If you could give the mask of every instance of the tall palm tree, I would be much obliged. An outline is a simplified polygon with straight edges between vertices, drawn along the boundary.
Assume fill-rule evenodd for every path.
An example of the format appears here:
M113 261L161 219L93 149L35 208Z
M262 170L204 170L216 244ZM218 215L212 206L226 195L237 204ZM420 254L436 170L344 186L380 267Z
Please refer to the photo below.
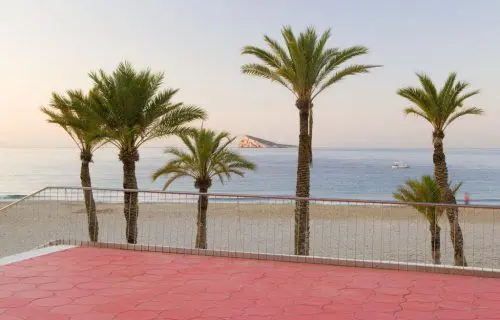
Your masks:
M56 124L63 128L76 144L80 151L81 168L80 173L81 185L85 188L92 188L89 164L92 162L93 152L103 145L103 139L93 134L98 130L97 126L97 122L93 119L91 109L91 101L88 96L80 91L67 91L66 96L64 96L53 92L51 102L48 107L42 107L40 110L48 116L48 122ZM95 203L91 189L84 189L84 197L88 221L88 230L90 241L98 241L98 237L99 229Z
M419 180L410 179L406 181L405 185L398 187L397 192L393 193L393 197L397 200L405 202L420 203L441 203L442 199L440 190L434 178L428 175L424 175L419 182ZM415 204L411 205L418 211L424 215L429 223L429 230L431 234L431 244L432 256L434 264L440 264L441 253L440 250L440 233L441 229L438 223L438 221L443 212L442 207L432 206L425 206ZM456 194L462 183L455 185L452 189L453 194Z
M330 29L326 30L319 38L314 28L308 28L296 38L291 28L287 26L281 30L285 45L284 48L276 41L265 35L264 39L268 47L267 49L251 46L244 47L241 53L255 56L261 63L250 63L242 66L242 73L267 79L282 85L294 95L296 100L295 105L299 112L300 124L296 192L296 196L306 198L310 196L310 164L312 160L312 127L313 123L312 110L314 99L325 90L348 76L364 73L377 66L355 64L347 66L342 65L352 58L367 54L369 50L362 46L354 46L346 49L332 48L325 48L330 35ZM309 201L297 201L295 212L295 255L309 255Z
M166 165L156 171L153 175L153 181L163 176L169 179L165 183L164 189L168 188L171 183L182 177L191 177L194 181L194 185L199 191L197 221L197 225L196 248L207 249L207 220L208 198L207 193L212 184L212 179L217 178L222 183L230 179L232 174L240 176L244 176L246 170L255 170L256 166L255 164L247 160L239 154L229 150L229 145L233 142L235 138L230 138L230 134L226 132L217 133L211 130L205 129L194 131L190 134L181 136L183 142L187 149L187 152L177 148L169 148L165 152L174 156Z
M182 134L191 130L188 125L192 120L204 119L206 115L205 111L199 108L171 102L178 89L160 90L164 77L162 73L153 73L148 69L137 72L129 62L122 62L112 74L107 74L102 70L90 73L90 77L94 81L96 90L94 96L96 102L94 111L102 127L99 135L118 148L120 160L123 164L123 188L137 190L137 183L135 169L135 164L139 159L139 147L151 140L165 136ZM138 201L138 195L136 191L125 191L124 196L124 213L126 221L126 236L128 243L137 243L137 221L139 212Z
M467 115L480 115L484 111L475 107L464 107L465 100L479 93L479 90L470 91L466 91L469 87L468 82L456 81L456 73L451 73L447 79L443 87L438 91L435 85L427 75L423 74L417 74L420 82L421 88L409 87L402 88L397 91L399 95L409 100L413 105L404 110L405 114L412 115L422 118L429 122L433 126L432 139L434 150L433 154L434 172L434 176L441 191L443 202L451 204L456 204L456 200L448 181L448 170L443 145L443 140L445 136L445 131L454 121ZM446 213L450 226L450 233L454 248L454 253L455 265L462 266L467 265L463 250L463 237L458 218L458 210L455 206L446 209Z

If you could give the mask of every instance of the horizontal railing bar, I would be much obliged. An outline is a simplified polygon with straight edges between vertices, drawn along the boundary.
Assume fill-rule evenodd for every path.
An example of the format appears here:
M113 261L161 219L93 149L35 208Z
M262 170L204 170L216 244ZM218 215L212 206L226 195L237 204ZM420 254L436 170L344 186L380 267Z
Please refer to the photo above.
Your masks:
M12 202L5 206L1 208L0 207L0 212L9 208L23 201L40 193L51 187L45 187L41 189L25 196L13 202Z
M271 195L244 194L226 193L207 193L203 194L198 192L168 191L159 190L139 189L107 188L91 187L93 188L83 187L48 186L38 192L48 189L57 189L84 190L105 191L126 192L147 193L151 193L173 195L188 195L193 196L206 195L212 197L222 197L254 199L279 200L302 201L325 202L339 202L353 204L374 204L400 206L411 206L432 207L455 208L493 209L500 209L500 206L488 205L467 205L457 204L435 203L405 202L378 200L349 199L339 198L321 198L309 197L309 198L289 196ZM24 199L30 196L28 196L23 198Z
M253 252L189 248L154 245L99 242L82 241L67 239L60 239L51 241L41 246L42 248L59 245L75 245L85 247L107 248L125 250L143 251L206 256L216 256L236 258L290 262L344 266L378 269L409 271L416 271L460 275L476 276L496 278L500 278L500 269L475 267L470 267L447 265L438 265L426 263L407 262L403 264L398 261L376 260L364 260L344 258L315 256L304 256L285 254L280 254Z

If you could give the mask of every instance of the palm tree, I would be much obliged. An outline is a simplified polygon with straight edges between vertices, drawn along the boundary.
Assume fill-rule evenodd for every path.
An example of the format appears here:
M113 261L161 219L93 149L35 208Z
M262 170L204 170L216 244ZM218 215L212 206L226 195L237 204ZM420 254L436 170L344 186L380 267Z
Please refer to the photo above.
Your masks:
M187 148L187 152L177 148L168 148L165 152L174 156L167 164L155 172L152 177L155 180L162 176L168 178L164 186L164 190L173 182L182 177L191 177L194 181L194 185L199 191L197 221L197 225L196 248L207 249L207 221L208 197L206 194L211 186L214 178L218 178L222 184L233 175L244 176L245 170L255 170L256 165L238 154L229 150L229 145L233 142L235 138L230 138L230 134L226 132L217 133L211 130L201 129L180 137Z
M85 188L92 188L89 165L92 162L93 152L103 145L103 140L94 134L97 130L97 122L92 118L91 107L91 101L88 96L80 91L67 91L66 96L55 93L52 94L52 100L49 107L42 107L40 110L48 116L48 122L56 124L63 128L77 145L80 151L81 168L80 173L81 185ZM84 189L84 197L88 221L88 227L89 237L91 241L98 241L98 237L99 229L95 203L91 189Z
M139 159L139 147L151 140L165 136L182 134L191 130L188 125L192 120L204 119L206 115L205 111L199 108L172 102L172 98L179 91L175 89L160 90L164 77L162 73L153 73L148 69L137 72L129 62L122 62L112 74L107 74L102 70L90 73L90 77L94 81L96 89L94 96L96 103L94 111L102 127L99 135L118 148L120 160L123 164L123 189L134 190L138 189L135 171L135 164ZM128 243L137 243L137 221L139 213L138 202L138 193L134 191L124 191L124 213L126 221L126 236Z
M468 82L456 81L456 74L452 72L439 92L430 78L424 74L417 74L422 88L406 87L398 90L397 93L401 96L409 100L413 105L404 110L405 114L412 115L422 118L429 122L433 128L432 139L434 150L433 154L434 172L434 176L441 191L443 202L451 204L456 204L456 200L448 181L448 172L443 145L443 140L445 136L445 131L454 121L467 115L480 115L484 111L475 107L463 107L465 100L479 93L479 90L469 91L465 91L469 86ZM454 253L455 265L460 266L465 266L467 265L463 250L463 237L458 218L458 209L455 207L446 208L446 213L450 226L450 233L454 248Z
M424 176L422 176L421 181L410 179L406 181L405 185L398 187L397 192L393 193L393 197L397 200L405 202L411 202L413 207L418 211L424 215L429 223L429 230L431 234L431 244L432 256L434 264L440 264L441 253L440 252L440 233L441 229L438 222L443 212L442 207L434 206L422 206L415 203L441 203L442 199L440 190L434 178L428 175ZM453 194L456 194L462 183L455 185L452 189Z
M252 46L243 47L242 53L254 56L261 62L242 65L242 73L267 79L282 85L294 95L296 100L295 106L299 109L300 125L296 193L297 197L307 198L310 194L310 166L312 159L312 127L313 123L312 110L314 99L326 89L348 76L367 72L376 65L356 65L342 66L346 62L355 57L367 54L369 50L362 46L355 46L344 49L325 47L330 35L330 29L326 30L319 38L314 28L309 28L296 37L291 28L287 26L282 29L285 47L266 35L264 39L269 49ZM295 212L295 255L309 255L309 201L297 201Z

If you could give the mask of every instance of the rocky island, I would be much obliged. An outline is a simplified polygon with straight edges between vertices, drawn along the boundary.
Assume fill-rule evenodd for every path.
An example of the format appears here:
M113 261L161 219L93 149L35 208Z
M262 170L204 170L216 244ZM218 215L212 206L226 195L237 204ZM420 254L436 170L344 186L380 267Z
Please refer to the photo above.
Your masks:
M248 135L246 135L241 137L239 144L240 149L241 148L294 148L297 146L276 143L268 140L263 139Z

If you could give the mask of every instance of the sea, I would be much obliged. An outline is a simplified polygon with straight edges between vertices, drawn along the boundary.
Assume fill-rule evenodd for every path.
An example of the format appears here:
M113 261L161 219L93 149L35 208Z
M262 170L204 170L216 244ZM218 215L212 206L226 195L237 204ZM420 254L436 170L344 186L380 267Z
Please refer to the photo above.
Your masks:
M313 161L311 177L311 197L329 198L379 200L392 200L392 193L409 178L418 178L424 174L433 174L432 149L349 149L315 148L313 152ZM79 173L80 168L79 151L75 148L0 148L0 200L13 200L47 186L80 186ZM297 149L293 148L287 149L237 149L246 157L257 164L257 171L248 173L244 178L235 177L223 185L216 181L210 191L224 193L267 195L293 195L295 190ZM469 193L472 204L500 205L500 149L446 149L450 179L454 182L463 181L463 186L456 197L460 202L465 192ZM122 169L115 148L102 148L95 153L91 171L93 186L107 188L122 188ZM151 174L169 159L162 148L141 148L140 153L140 160L137 164L138 189L161 190L165 180L151 181ZM168 190L175 191L196 191L191 179L182 179L171 185ZM408 163L409 169L395 169L390 166L396 161Z

